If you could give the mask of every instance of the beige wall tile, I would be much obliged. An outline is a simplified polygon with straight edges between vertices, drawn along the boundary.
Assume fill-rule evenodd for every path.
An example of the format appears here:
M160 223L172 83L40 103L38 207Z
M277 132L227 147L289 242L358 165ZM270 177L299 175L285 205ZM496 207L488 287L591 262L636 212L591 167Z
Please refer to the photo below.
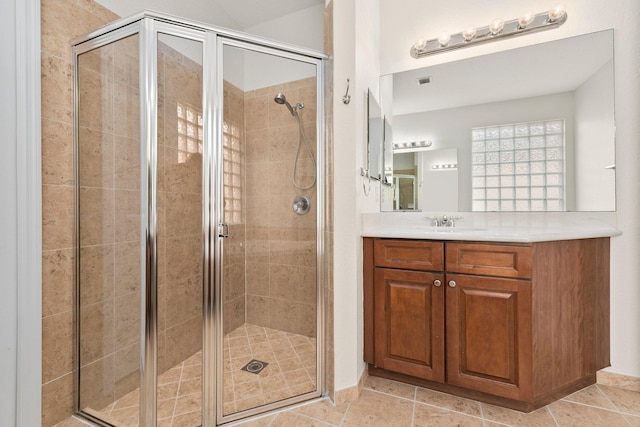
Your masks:
M114 295L114 248L112 244L83 247L80 251L80 290L79 294L81 306L86 306L111 299Z
M111 76L107 76L90 71L86 71L79 74L78 83L78 94L79 112L78 121L80 126L102 131L108 133L113 133L114 107L114 84Z
M134 190L115 190L114 199L115 197L114 206L115 211L114 226L114 238L116 242L133 241L140 241L141 237L140 224L140 191Z
M120 349L140 341L141 320L140 307L140 294L135 293L115 298L114 305L115 312L114 317L115 341L115 349Z
M52 121L47 119L43 119L41 131L42 133L42 181L44 184L65 185L71 185L73 182L73 129L72 124Z
M80 408L91 408L96 410L100 410L112 403L115 399L115 388L114 375L115 369L114 356L110 355L81 368L80 374L82 379L80 386Z
M78 137L79 145L79 158L80 164L79 173L80 185L84 187L91 187L112 188L114 184L114 156L113 135L84 127L80 127ZM71 144L72 139L67 143Z
M65 375L73 370L73 338L74 334L73 319L73 311L69 311L43 318L42 327L42 351L43 355L42 378L43 383L47 383Z
M43 250L52 250L72 247L73 243L74 218L73 215L73 187L67 186L63 186L43 185L42 190L43 207L42 205L43 227L42 231L43 235L42 241Z
M42 426L51 426L63 420L71 415L73 411L73 375L69 373L61 377L42 386Z
M73 287L74 283L73 279L74 275L73 266L73 249L59 249L61 250L44 251L42 261L42 315L45 317L64 312L70 312L73 308Z
M121 136L114 136L114 182L115 188L131 190L136 190L140 188L140 179L142 171L140 159L140 144L139 140L133 138Z
M115 296L121 296L136 293L140 293L142 288L140 273L141 269L141 251L139 242L135 241L134 242L118 243L114 245L115 250L114 257L114 284Z
M113 353L115 346L115 331L114 304L112 300L103 302L83 307L81 307L80 313L80 365L84 366L104 357L109 354Z
M79 197L79 204L80 216L82 219L80 226L80 244L83 246L114 243L114 191L109 189L93 188L85 188L80 188ZM122 203L118 203L118 208L119 216L123 214L123 208Z
M42 118L64 123L73 123L73 99L72 68L69 59L63 59L50 55L43 50L41 60L41 70L42 74L41 85L41 104Z

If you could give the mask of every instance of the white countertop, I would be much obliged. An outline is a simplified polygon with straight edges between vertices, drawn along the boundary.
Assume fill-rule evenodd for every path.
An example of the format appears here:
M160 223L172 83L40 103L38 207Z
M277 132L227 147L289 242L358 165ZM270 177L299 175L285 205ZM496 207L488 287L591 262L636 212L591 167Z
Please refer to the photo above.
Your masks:
M589 215L576 213L517 213L513 214L495 213L454 213L447 216L460 216L464 218L457 221L455 227L432 227L428 216L442 216L442 213L402 212L391 212L387 213L371 213L363 214L363 222L362 237L368 237L477 241L522 243L607 237L615 237L622 233L611 224L615 219L615 214L607 213L590 213Z

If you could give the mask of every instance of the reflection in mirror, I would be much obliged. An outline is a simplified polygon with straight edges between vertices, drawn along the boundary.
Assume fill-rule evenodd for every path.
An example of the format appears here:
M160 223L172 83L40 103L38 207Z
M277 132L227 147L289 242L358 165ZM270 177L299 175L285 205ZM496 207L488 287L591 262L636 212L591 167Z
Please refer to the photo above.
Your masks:
M615 180L613 30L598 32L380 77L384 110L393 126L393 136L385 138L385 149L427 139L433 143L426 151L417 151L413 157L417 199L411 207L394 199L393 204L384 199L380 210L411 209L435 211L615 211ZM407 155L396 153L385 158L384 168L396 175L407 175ZM457 166L431 170L429 157L449 150L456 155L454 160L441 163ZM446 192L450 197L439 197Z
M367 167L370 177L374 179L380 180L382 175L383 154L383 120L380 106L372 92L368 89L367 100L368 119L367 132Z

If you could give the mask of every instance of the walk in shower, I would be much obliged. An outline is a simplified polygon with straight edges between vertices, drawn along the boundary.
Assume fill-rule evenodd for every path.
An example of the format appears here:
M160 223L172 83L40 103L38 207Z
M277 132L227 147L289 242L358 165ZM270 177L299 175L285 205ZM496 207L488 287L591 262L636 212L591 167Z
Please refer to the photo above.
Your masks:
M322 54L147 11L116 22L74 42L75 65L76 291L76 413L102 426L215 426L320 396L323 390L322 371L323 151Z

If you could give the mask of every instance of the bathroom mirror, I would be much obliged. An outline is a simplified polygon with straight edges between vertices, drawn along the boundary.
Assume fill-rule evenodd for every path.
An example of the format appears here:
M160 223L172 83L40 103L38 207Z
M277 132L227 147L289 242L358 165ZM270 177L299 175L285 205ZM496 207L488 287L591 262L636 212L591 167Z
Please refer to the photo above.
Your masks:
M380 105L379 104L371 90L368 90L367 97L367 167L369 175L372 179L380 180L382 175L383 155L384 157L383 146L383 119Z
M615 211L615 151L613 29L598 32L383 76L380 82L384 111L393 127L393 135L384 139L385 150L393 150L394 155L385 157L384 170L409 182L407 175L413 173L417 199L409 207L383 197L381 210L466 211Z

